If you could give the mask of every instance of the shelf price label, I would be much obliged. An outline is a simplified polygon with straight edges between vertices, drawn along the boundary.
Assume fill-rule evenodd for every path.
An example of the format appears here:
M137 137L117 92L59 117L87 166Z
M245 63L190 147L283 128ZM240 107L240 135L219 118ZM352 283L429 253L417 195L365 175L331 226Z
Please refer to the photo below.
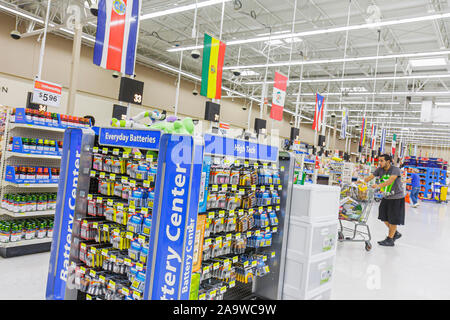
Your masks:
M225 213L225 212L226 211L223 210L219 211L219 216L220 218L224 217Z
M107 206L112 207L114 204L114 200L112 199L108 199L107 202Z
M210 293L210 297L215 297L217 293L217 290L212 290Z
M106 155L107 153L108 155L108 148L104 147L103 149L102 147L102 153Z
M244 267L248 267L249 265L249 261L246 261L243 263Z
M141 297L141 296L140 292L136 291L134 291L133 294L133 298L138 299L142 298Z
M222 184L222 191L227 191L228 185L226 184Z
M128 177L122 176L121 179L122 184L123 183L127 183L128 181Z
M240 166L240 160L236 159L234 163L236 167L237 166Z
M200 295L199 296L199 300L206 300L206 294L204 293Z
M91 170L90 173L90 177L95 177L96 175L96 171L95 170Z
M235 281L233 280L234 281L230 281L229 284L229 288L231 288L235 287Z
M223 294L227 291L227 287L225 286L224 286L220 288L220 293Z
M248 231L246 235L247 237L247 238L252 236L252 232L250 231Z
M143 185L145 188L149 188L150 186L150 181L149 180L145 180L144 182L143 180Z
M105 177L105 172L100 172L99 177L102 179L106 178Z
M282 190L282 185L280 185L282 184L278 185L278 189L279 191Z
M254 191L256 190L256 185L251 185L251 190Z
M111 173L110 176L110 180L115 180L116 176L114 173Z
M237 189L237 185L232 185L231 188L232 191L236 191Z
M93 153L98 153L98 147L93 147Z
M212 191L218 191L218 185L212 185Z
M143 269L143 265L140 263L136 263L136 268L138 271L142 271Z
M252 267L256 267L257 265L257 261L252 261L251 265Z
M120 153L119 149L115 148L114 148L112 152L114 156L115 155L119 155L119 151Z
M47 106L58 107L60 106L61 99L62 93L62 86L56 84L41 80L35 80L34 85L33 91L32 102L38 104Z
M265 265L267 266L264 266L264 270L267 274L269 271L269 266Z
M125 158L129 158L129 153L127 152L123 152L122 157Z
M272 251L271 254L271 258L274 258L275 256L275 251Z
M203 273L208 273L210 271L210 267L209 266L205 266L203 269Z
M122 293L123 294L127 296L130 294L129 290L127 288L123 288L121 289Z
M86 300L90 301L91 299L92 301L92 296L88 294L86 294Z
M113 280L110 280L108 284L111 289L114 290L115 290L116 284Z
M261 186L260 190L261 188L261 191L265 191L265 186Z
M232 259L233 264L234 263L237 263L238 261L238 256L234 256Z
M213 264L213 270L217 270L220 266L220 264L221 263L217 262Z
M89 275L95 278L96 276L96 271L94 270L90 270Z

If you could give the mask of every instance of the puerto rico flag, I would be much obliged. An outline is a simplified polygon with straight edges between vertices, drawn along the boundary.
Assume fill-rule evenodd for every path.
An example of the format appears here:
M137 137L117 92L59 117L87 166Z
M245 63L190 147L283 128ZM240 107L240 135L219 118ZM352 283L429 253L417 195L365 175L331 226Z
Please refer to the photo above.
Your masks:
M323 105L324 99L325 98L317 93L316 96L316 101L314 119L312 129L318 131L320 130L323 119L324 111L324 107Z
M109 70L114 70L129 75L134 75L139 26L139 20L142 0L99 0L98 5L98 14L96 40L94 50L94 64Z

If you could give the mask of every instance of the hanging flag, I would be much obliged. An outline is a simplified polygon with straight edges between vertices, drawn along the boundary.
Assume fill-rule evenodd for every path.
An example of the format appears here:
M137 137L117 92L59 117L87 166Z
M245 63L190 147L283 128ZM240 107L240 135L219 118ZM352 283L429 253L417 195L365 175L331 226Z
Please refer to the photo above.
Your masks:
M313 124L312 129L318 131L320 130L323 119L324 111L324 107L323 103L324 101L324 97L317 93L316 92L316 97L315 112Z
M385 151L386 133L386 129L384 128L383 127L382 131L380 143L380 154L383 154Z
M392 154L393 158L395 156L396 146L396 135L394 132L392 142Z
M221 99L222 87L222 76L225 53L226 48L226 44L206 34L205 33L204 38L203 59L202 66L201 95L211 99Z
M360 138L360 146L363 147L364 147L365 143L366 131L366 122L365 118L363 118L362 125L361 133Z
M283 117L283 110L285 102L287 83L288 78L279 72L275 72L275 73L272 102L270 117L271 118L278 121L282 121Z
M109 70L114 70L129 75L135 75L135 68L136 52L138 39L141 4L141 0L99 0L98 5L97 27L93 61L96 65Z
M371 150L375 150L376 138L377 133L377 129L376 125L372 124L371 133Z
M348 123L348 112L346 108L343 109L342 118L341 129L340 136L343 140L344 139L346 138L346 131Z

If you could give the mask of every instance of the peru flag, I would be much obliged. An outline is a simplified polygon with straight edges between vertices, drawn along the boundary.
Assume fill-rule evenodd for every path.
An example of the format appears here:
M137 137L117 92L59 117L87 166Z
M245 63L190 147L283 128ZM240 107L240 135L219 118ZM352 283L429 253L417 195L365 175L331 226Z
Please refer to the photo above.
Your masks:
M273 90L272 105L271 109L270 118L276 120L281 121L283 117L283 111L285 102L287 83L288 78L280 73L276 72L275 73L274 85Z
M134 75L135 63L139 29L139 20L142 0L99 0L98 5L98 14L96 38L94 50L94 64L109 70L114 70L129 75Z

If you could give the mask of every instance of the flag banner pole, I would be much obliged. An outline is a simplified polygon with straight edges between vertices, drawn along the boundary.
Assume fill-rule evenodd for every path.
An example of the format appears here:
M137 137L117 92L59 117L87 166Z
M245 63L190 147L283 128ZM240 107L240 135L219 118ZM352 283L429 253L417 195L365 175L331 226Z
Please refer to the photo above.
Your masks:
M40 54L39 60L38 73L36 77L39 80L41 80L43 64L43 61L45 53L45 48L47 32L48 27L49 19L51 4L51 0L48 0L47 7L45 22L44 26L43 37L41 41Z
M344 53L343 64L341 80L340 93L339 110L342 110L343 90L344 83L344 79L346 63L347 52L348 42L349 27L351 11L351 0L349 2L348 8L347 21L347 27L345 39Z
M293 42L294 37L293 37L295 30L296 13L297 7L297 0L294 1L293 19L292 21L291 36L290 50L289 57L288 73L287 75L288 81L287 85L289 86L290 76L291 66L292 56L293 46L294 40Z

